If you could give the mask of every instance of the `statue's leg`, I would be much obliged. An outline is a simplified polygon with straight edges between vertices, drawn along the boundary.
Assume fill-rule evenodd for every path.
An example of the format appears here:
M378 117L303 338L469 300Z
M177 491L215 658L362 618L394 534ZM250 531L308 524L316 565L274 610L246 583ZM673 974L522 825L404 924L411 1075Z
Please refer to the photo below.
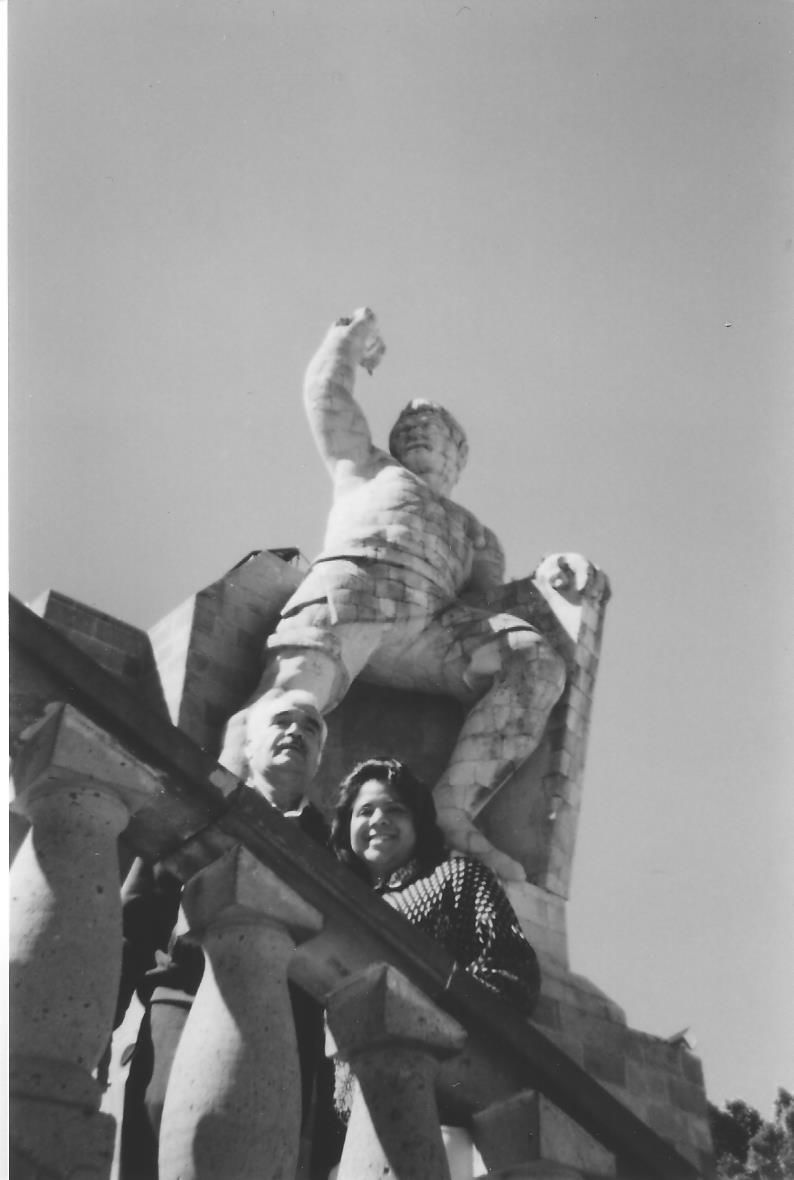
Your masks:
M241 778L247 777L248 769L244 753L249 718L255 716L254 707L266 697L277 696L291 690L301 690L312 695L320 712L327 713L342 700L355 676L361 671L374 647L378 644L382 628L376 624L335 624L328 619L326 605L321 603L303 609L301 625L293 618L283 620L268 642L265 666L257 688L243 707L230 718L226 726L219 762Z
M441 826L453 847L475 854L504 879L525 879L525 871L516 861L497 851L473 823L475 817L512 773L531 754L540 741L552 708L562 693L565 682L565 662L536 630L520 619L507 615L491 615L458 603L437 617L423 635L403 656L412 666L414 687L451 693L470 707L449 762L435 788L434 797Z
M478 855L504 879L525 879L525 870L504 854L496 852L473 822L477 814L515 770L534 750L540 741L551 710L563 691L565 674L564 663L540 636L530 631L515 631L503 637L509 642L499 647L500 666L486 692L468 713L447 767L435 787L434 796L441 826L454 846ZM489 661L494 654L487 647L481 654Z

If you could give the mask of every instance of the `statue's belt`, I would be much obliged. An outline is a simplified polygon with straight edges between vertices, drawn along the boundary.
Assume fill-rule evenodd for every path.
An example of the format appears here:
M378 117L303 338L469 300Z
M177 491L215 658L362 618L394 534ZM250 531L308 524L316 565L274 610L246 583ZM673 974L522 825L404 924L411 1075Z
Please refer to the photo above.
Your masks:
M357 554L338 554L329 556L318 557L311 562L307 572L311 572L314 567L326 563L341 561L347 561L361 566L384 565L406 570L419 576L426 576L412 566L381 556L376 556Z

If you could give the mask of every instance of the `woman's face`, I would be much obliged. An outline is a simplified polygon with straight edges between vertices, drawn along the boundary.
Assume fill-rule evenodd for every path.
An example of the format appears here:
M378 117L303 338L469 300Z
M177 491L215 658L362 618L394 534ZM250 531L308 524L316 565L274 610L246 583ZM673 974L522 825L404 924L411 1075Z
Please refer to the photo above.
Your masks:
M367 865L372 882L377 885L410 859L416 845L416 832L412 815L395 790L376 780L369 780L362 785L352 807L350 826L350 843L353 853Z

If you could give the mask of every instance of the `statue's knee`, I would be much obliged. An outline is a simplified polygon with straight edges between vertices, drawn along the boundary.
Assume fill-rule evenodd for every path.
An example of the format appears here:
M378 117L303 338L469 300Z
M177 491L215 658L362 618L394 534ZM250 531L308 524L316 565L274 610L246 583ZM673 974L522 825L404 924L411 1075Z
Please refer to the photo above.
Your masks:
M513 674L526 681L536 683L541 681L559 696L564 689L566 677L566 663L556 650L540 635L535 632L521 631L513 633L513 638L518 641L511 644L508 663Z
M337 705L349 688L351 678L338 650L338 641L335 646L329 642L327 650L317 647L284 646L273 650L256 691L256 700L266 696L274 696L295 689L309 692L314 696L321 711L326 712Z

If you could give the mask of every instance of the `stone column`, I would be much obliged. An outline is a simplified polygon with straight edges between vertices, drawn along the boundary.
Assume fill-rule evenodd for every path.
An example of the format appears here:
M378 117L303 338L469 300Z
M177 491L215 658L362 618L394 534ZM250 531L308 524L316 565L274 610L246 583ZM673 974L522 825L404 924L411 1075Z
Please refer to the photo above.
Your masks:
M285 885L239 844L199 873L186 885L182 903L192 930L205 950L205 972L177 1051L169 1081L160 1132L159 1180L272 1180L294 1176L297 1161L301 1112L301 1090L295 1031L287 983L287 968L297 940L321 929L322 916Z
M32 824L15 859L10 878L10 1021L12 1158L20 1175L28 1165L41 1174L86 1178L109 1176L114 1130L112 1117L99 1113L100 1086L91 1075L109 1041L119 982L121 955L121 918L116 838L128 822L128 810L109 785L76 776L49 777L45 771L23 787L14 805Z
M538 1092L529 1090L520 1092L481 1111L473 1118L473 1137L486 1166L488 1180L496 1176L501 1180L581 1180L585 1177L612 1177L616 1175L614 1157Z
M356 1079L352 1111L337 1180L449 1180L449 1171L441 1133L434 1083L440 1060L462 1049L467 1033L392 967L375 964L332 993L328 1002L328 1021L341 1058L350 1064Z

